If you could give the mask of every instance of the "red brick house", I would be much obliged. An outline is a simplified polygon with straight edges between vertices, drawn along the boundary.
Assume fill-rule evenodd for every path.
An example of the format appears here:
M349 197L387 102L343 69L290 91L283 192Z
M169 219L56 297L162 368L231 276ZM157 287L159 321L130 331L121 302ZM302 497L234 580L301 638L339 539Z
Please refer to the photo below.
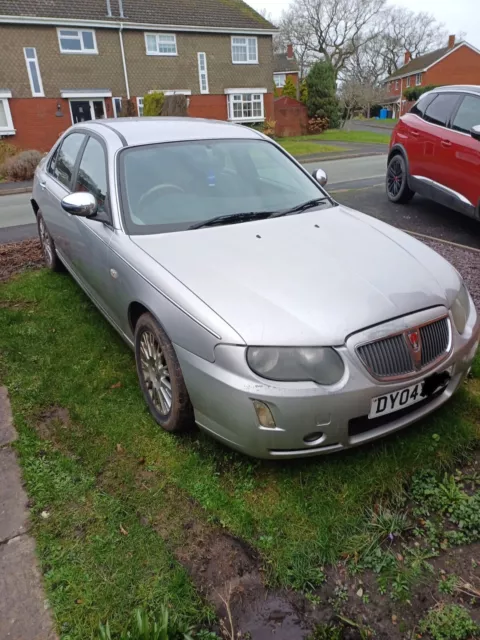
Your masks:
M403 96L404 90L410 87L436 85L436 86L453 84L462 85L469 84L480 85L480 51L466 42L455 42L455 36L450 34L447 46L415 58L411 58L410 51L405 53L404 65L383 82L389 97L383 101L383 105L393 110L393 117L397 117L408 111L410 105Z
M293 50L293 46L289 43L286 53L282 53L274 54L273 67L273 76L276 89L278 95L282 95L282 90L286 82L287 78L291 79L296 87L298 84L299 73L298 66Z
M273 53L272 38L276 28L241 0L83 0L79 3L68 0L0 0L0 135L21 148L49 149L60 134L75 122L117 116L128 98L139 115L143 115L143 95L158 89L166 94L182 93L188 96L190 116L244 122L259 122L273 117Z

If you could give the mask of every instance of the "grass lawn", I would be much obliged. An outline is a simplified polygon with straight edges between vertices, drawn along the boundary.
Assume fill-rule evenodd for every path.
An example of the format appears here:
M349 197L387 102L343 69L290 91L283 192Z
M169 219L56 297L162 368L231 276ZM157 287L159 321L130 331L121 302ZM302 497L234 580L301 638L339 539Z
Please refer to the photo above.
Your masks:
M185 523L189 517L228 531L248 542L259 553L268 583L308 590L323 582L325 564L367 548L379 533L372 523L373 509L394 508L405 500L404 488L412 473L427 469L446 470L478 443L480 416L480 360L477 356L474 376L446 407L421 424L372 445L339 455L308 460L276 463L249 459L228 450L200 433L178 438L159 430L149 415L138 388L133 355L69 276L39 270L15 278L0 287L0 374L9 391L19 439L16 444L32 506L32 525L51 606L63 640L81 640L94 636L100 620L110 619L113 631L125 624L136 606L157 608L166 600L184 620L206 625L213 611L200 598L178 558L178 549L188 542L190 528Z
M299 157L303 155L311 155L319 153L336 152L334 151L344 152L345 149L337 146L320 144L309 141L315 137L305 137L304 139L300 138L293 138L279 139L278 142L290 153L295 156Z

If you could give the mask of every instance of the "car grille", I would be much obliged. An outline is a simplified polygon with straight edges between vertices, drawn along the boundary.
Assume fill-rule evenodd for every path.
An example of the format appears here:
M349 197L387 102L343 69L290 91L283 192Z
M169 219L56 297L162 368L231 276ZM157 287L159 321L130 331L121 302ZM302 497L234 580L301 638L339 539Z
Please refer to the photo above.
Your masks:
M440 358L448 352L450 341L450 325L449 318L445 317L431 323L419 327L421 356L417 361L408 341L408 333L414 329L356 347L358 355L369 372L378 378L388 378L408 375L420 371Z

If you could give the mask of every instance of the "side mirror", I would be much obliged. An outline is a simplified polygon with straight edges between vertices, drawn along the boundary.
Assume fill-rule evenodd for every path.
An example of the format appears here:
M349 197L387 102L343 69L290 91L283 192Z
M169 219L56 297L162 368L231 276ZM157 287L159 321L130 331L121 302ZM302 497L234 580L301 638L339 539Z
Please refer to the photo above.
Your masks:
M474 139L479 140L480 140L480 125L477 125L473 126L470 132L471 135Z
M82 217L90 217L95 215L98 210L98 206L96 198L90 192L77 192L69 195L62 199L61 205L64 210L70 214Z
M312 174L314 178L322 187L326 185L328 181L328 178L326 172L322 169L316 169L318 170L314 170Z

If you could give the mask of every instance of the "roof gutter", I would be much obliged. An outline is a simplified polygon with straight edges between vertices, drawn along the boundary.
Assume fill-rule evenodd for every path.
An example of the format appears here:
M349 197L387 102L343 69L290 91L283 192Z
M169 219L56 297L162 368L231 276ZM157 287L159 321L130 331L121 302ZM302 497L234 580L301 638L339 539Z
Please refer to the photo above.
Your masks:
M123 28L146 31L165 31L188 32L201 32L235 34L264 35L274 35L278 33L279 29L267 29L224 27L195 26L185 25L166 25L147 23L137 23L125 21L120 22L113 20L87 20L63 18L19 16L0 15L0 23L15 24L27 24L52 25L78 27L86 26L85 27L116 29Z
M123 35L123 25L124 24L120 23L119 34L120 45L122 62L123 67L125 84L126 92L126 96L129 101L130 99L130 92L129 85L127 68L124 48Z

